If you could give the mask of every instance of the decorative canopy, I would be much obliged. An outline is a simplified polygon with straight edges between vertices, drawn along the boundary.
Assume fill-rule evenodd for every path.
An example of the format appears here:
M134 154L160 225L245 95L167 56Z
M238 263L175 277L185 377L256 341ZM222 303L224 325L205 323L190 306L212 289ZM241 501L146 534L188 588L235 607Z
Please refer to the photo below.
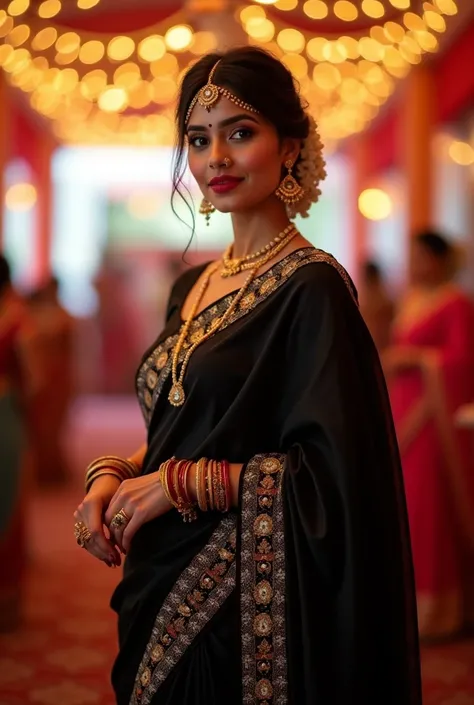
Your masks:
M336 142L365 128L395 90L398 81L428 54L437 52L442 35L448 30L458 11L456 0L279 0L118 0L5 0L6 9L0 10L0 63L11 84L24 93L33 109L50 120L54 133L62 142L88 144L110 143L147 145L170 144L173 132L173 109L181 76L194 60L213 50L248 43L263 46L279 56L297 78L326 143Z

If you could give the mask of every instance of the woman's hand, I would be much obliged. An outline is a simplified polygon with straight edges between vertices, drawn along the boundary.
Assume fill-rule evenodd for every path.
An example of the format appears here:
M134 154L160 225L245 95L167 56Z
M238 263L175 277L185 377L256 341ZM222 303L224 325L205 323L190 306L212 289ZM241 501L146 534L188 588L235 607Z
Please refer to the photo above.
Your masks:
M438 355L436 349L426 347L406 346L394 346L389 348L382 353L381 360L384 371L386 375L394 374L402 370L413 368L423 369L429 368L438 361Z
M121 561L120 555L114 545L106 536L104 530L104 515L106 510L120 485L120 480L112 475L104 475L97 478L93 483L87 495L74 513L75 522L82 522L92 534L91 538L83 545L91 554L111 567L120 565Z
M162 486L158 479L159 473L155 472L122 482L112 498L105 515L105 522L109 528L111 538L125 554L129 549L131 540L139 528L146 523L170 510L172 506L167 499ZM124 523L117 525L112 521L121 510L125 517Z

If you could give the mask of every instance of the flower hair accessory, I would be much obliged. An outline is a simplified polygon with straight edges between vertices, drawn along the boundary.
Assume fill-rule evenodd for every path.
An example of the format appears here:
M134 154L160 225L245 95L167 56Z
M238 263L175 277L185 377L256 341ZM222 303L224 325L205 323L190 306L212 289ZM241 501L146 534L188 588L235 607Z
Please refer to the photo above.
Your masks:
M326 163L323 156L323 145L319 135L316 123L311 114L307 113L309 124L309 130L308 135L304 141L296 168L296 174L298 182L304 191L304 195L302 199L296 203L287 204L287 213L290 218L295 218L297 214L304 218L308 217L310 208L312 204L317 202L321 193L319 183L325 179L327 174L325 167Z

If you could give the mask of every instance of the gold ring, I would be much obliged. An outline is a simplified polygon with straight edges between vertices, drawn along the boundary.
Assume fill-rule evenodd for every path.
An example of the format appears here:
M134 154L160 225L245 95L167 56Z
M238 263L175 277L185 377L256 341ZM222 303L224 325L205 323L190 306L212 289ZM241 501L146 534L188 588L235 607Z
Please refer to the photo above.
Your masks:
M91 538L92 538L92 534L85 524L81 521L75 523L74 528L74 535L78 545L83 549Z
M123 507L119 512L114 515L111 521L110 526L111 529L120 529L126 525L130 520L130 518L125 511Z

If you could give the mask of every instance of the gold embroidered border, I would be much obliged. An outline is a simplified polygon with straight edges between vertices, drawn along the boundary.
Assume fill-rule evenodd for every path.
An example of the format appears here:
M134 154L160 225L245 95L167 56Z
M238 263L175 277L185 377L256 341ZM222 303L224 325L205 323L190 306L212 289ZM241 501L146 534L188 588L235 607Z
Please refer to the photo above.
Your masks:
M285 456L278 454L256 455L246 466L243 483L242 511L241 585L243 703L247 705L287 705L286 639L285 618L285 558L282 490L281 485Z
M236 529L237 519L235 515L229 514L222 520L205 547L193 560L180 577L160 609L152 630L151 636L137 674L130 705L149 705L156 692L196 637L224 603L235 587L236 579L235 555L236 551Z
M322 262L333 266L344 281L352 298L357 306L357 301L353 285L347 272L334 257L321 250L310 248L305 248L291 253L254 280L247 294L242 300L239 306L227 323L225 328L249 313L290 278L292 274L302 266L312 263ZM147 426L149 425L156 403L166 381L169 377L171 370L171 351L177 341L177 334L169 337L159 344L143 364L137 376L137 387L139 403ZM207 330L214 319L221 316L228 307L233 294L229 294L213 306L204 310L194 321L190 331L190 338L200 329ZM188 346L181 351L180 362L184 359Z

